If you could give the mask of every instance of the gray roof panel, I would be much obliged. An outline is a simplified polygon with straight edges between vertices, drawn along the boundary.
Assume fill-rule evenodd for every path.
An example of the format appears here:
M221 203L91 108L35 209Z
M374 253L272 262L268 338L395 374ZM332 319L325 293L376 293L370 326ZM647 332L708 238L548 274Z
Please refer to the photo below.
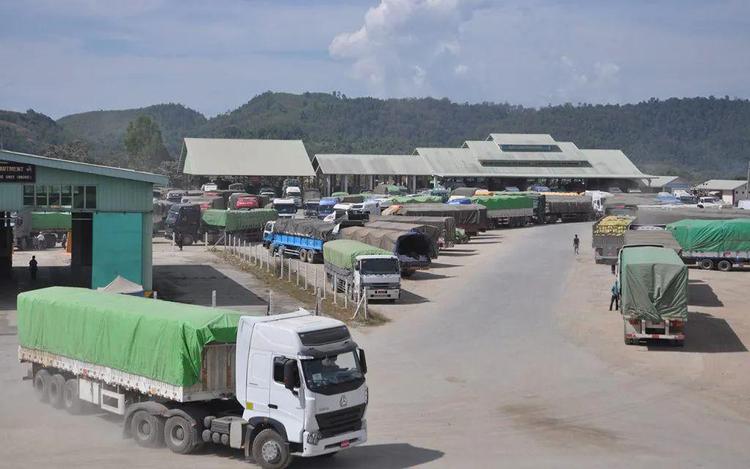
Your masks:
M183 172L187 174L209 176L315 176L309 157L301 140L226 139L212 138L185 138L185 159Z
M422 158L417 155L388 155L366 154L316 154L314 161L317 165L318 170L323 174L354 174L377 175L431 175L431 171Z

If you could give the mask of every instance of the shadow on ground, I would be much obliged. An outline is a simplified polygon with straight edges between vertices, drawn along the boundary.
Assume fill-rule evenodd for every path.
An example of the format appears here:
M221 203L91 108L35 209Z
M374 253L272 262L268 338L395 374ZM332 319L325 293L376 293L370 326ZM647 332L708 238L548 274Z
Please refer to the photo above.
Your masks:
M445 454L441 451L418 447L405 443L395 443L375 445L359 446L343 451L332 457L326 458L297 458L290 468L346 468L352 467L363 468L379 468L402 469L414 467L434 461L440 458Z
M716 307L720 307L724 306L723 302L718 297L710 285L701 280L689 280L688 295L689 293L688 304L691 306Z
M401 291L401 295L397 303L403 305L415 304L419 304L428 302L430 301L426 298L411 292L402 288Z
M451 249L440 253L440 256L451 257L459 257L472 256L476 254L476 250L466 249Z
M212 291L217 290L217 306L248 306L263 305L267 303L246 288L209 265L160 265L154 267L153 281L154 285L154 290L158 291L159 298L182 303L210 306L212 299Z
M415 280L419 281L424 280L431 280L449 278L453 278L451 276L440 274L433 273L425 270L419 270L415 272L415 273L408 277L406 277L406 280Z
M430 267L430 269L435 269L448 268L457 267L456 265L437 262L431 262Z
M685 333L685 342L683 347L675 347L668 341L647 341L647 348L651 351L678 351L692 353L726 353L747 352L747 349L731 327L723 318L718 318L706 313L696 312L689 312Z

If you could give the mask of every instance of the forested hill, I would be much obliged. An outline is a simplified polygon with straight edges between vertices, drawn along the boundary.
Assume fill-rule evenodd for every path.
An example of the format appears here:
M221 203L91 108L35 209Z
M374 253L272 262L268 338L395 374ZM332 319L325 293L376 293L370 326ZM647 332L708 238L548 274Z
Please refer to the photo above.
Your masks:
M348 98L341 94L306 93L299 95L269 92L258 96L236 110L208 119L197 112L177 104L166 104L121 111L94 111L61 118L57 123L38 112L16 113L0 111L0 139L5 148L42 153L48 145L55 145L54 156L64 156L72 143L77 158L84 152L92 159L107 164L125 166L133 163L125 148L124 139L128 125L140 116L149 116L158 126L165 146L172 158L177 158L182 138L188 136L243 138L298 138L304 141L310 155L321 152L370 153L410 153L418 146L459 146L465 140L486 138L490 132L550 133L559 141L573 141L581 148L620 148L646 173L683 175L696 182L711 177L744 178L750 154L750 100L700 98L657 100L625 105L567 105L533 109L506 104L458 104L445 99L402 99Z

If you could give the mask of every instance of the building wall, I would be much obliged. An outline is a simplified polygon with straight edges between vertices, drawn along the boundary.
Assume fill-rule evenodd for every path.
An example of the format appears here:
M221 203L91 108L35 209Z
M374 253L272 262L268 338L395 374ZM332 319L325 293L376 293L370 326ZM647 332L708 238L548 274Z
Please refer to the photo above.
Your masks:
M139 213L105 213L101 212L95 214L93 220L92 275L92 288L106 286L119 275L131 281L139 284L143 284L143 215Z
M153 205L152 184L143 182L114 178L109 177L36 166L36 185L78 185L97 186L97 211L151 212ZM9 183L0 183L0 209L11 211L18 211L23 209L23 184Z
M732 202L734 206L735 205L741 200L745 200L749 198L750 198L750 193L749 195L746 186L743 186L733 191L733 198Z

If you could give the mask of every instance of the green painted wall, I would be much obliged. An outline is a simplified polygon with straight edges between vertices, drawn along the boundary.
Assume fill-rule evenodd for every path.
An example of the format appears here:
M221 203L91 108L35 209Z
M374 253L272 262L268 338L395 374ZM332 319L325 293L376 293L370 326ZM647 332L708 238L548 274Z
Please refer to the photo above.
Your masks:
M120 275L136 283L143 284L144 254L143 247L143 213L95 213L93 220L92 273L92 289L104 286L111 282L116 276ZM151 243L147 243L149 252Z
M151 212L153 207L152 184L148 183L97 175L36 166L36 184L64 185L64 184L97 186L97 211ZM0 183L0 210L17 211L23 209L23 184L9 183Z

